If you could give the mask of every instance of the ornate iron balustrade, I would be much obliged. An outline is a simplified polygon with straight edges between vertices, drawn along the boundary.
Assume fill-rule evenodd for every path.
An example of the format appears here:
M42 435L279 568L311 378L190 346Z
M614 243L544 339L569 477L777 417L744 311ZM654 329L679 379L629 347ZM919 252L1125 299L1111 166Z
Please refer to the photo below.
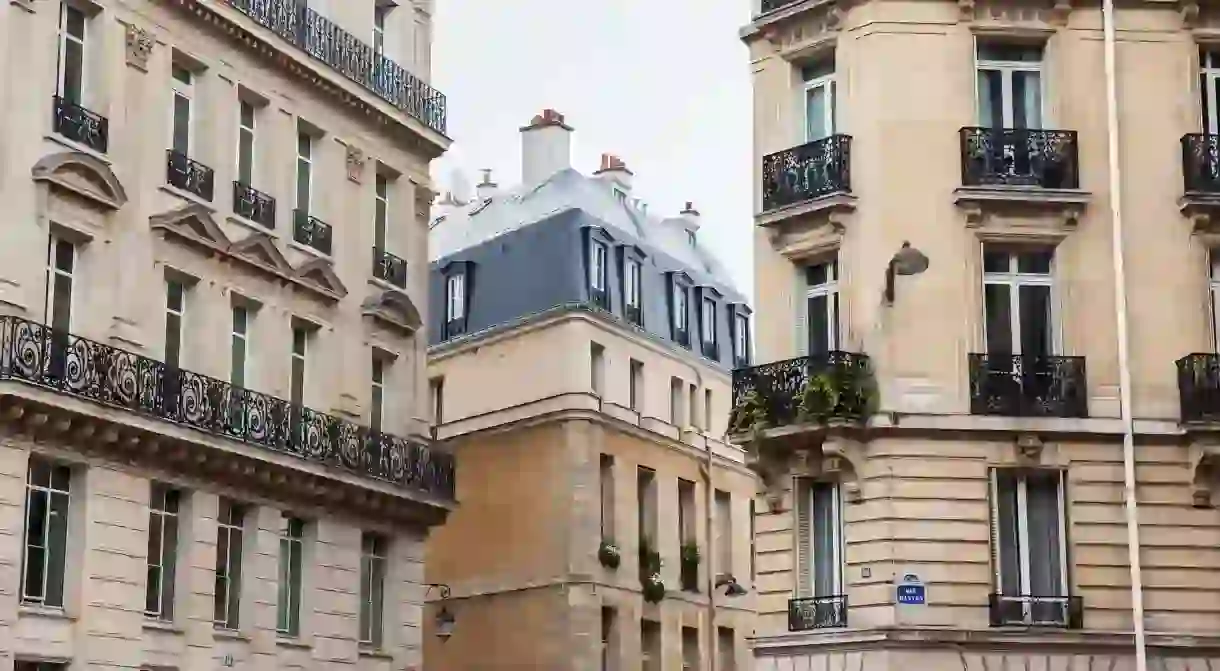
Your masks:
M788 631L803 631L826 628L846 627L848 600L846 595L788 599Z
M864 421L871 412L875 393L870 360L867 355L842 350L733 370L733 408L729 426L730 433L741 433L754 428L768 428L808 422L822 422L832 419Z
M1185 193L1220 193L1220 135L1212 134L1187 134L1181 137L1182 167Z
M1083 629L1083 602L1081 596L1034 596L1026 595L1016 596L992 594L989 597L989 611L990 625L994 627L1005 626L1038 626L1077 629Z
M333 230L330 225L315 217L301 210L294 210L293 240L299 243L310 247L326 255L330 255L332 251L332 236Z
M1007 354L969 354L971 414L1034 417L1087 417L1087 383L1085 357L1042 356Z
M276 202L273 197L239 181L233 181L233 209L234 213L248 220L253 221L269 229L274 229L276 224Z
M1181 422L1213 422L1220 421L1220 355L1213 353L1193 353L1176 361L1181 414Z
M172 186L192 194L210 202L214 194L214 174L211 168L180 153L171 149L167 151L167 182Z
M376 247L373 250L373 273L375 278L380 279L400 288L405 288L407 281L407 262L399 257Z
M80 105L56 95L53 99L53 129L57 134L101 153L106 153L108 149L108 119L91 111Z
M801 0L761 0L760 14L765 14L799 2Z
M851 191L850 176L850 154L851 136L835 135L765 156L763 160L762 176L763 182L763 209L769 210L835 193L847 193Z
M216 379L64 332L22 318L0 316L0 380L15 380L193 428L214 435L224 437L449 500L455 497L455 462L451 455L268 395L237 387Z
M306 6L305 0L224 0L228 4L297 47L441 134L446 134L446 100L445 96L372 47Z
M638 326L643 326L642 321L642 310L640 306L625 305L624 310L624 314L627 321Z
M1008 129L965 127L960 132L962 182L964 186L1027 186L1052 189L1079 189L1077 132L1064 130Z
M609 294L605 289L601 290L590 287L590 300L591 304L599 308L608 312L611 311L610 298Z

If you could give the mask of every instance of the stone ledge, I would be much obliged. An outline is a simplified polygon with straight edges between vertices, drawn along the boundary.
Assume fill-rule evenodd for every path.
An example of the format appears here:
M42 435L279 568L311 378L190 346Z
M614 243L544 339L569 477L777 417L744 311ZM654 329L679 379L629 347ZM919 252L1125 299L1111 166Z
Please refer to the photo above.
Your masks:
M1067 652L1074 648L1083 652L1106 649L1110 654L1134 647L1134 635L1126 632L1081 630L1077 631L1029 628L966 629L918 627L889 627L867 630L828 630L813 632L785 632L748 638L757 656L768 656L793 653L800 649L821 648L848 648L854 650L874 648L931 648L942 646L975 651L982 649L1010 649L1014 646L1034 646L1037 650ZM1188 634L1147 633L1146 647L1170 651L1190 651L1193 655L1220 651L1220 636Z

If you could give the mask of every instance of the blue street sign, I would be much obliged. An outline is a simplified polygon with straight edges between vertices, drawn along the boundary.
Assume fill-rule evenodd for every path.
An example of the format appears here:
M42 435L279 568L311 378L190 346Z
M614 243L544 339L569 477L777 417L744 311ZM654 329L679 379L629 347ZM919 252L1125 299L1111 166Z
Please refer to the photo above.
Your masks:
M925 586L919 578L913 574L907 574L903 576L902 580L896 587L897 602L900 604L923 605L926 603L926 590Z

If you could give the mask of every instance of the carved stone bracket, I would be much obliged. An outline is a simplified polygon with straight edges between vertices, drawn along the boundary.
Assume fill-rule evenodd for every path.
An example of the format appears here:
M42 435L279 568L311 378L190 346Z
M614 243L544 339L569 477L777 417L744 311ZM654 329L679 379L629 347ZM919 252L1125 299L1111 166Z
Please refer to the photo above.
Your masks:
M155 45L155 38L151 32L133 24L126 24L126 64L142 72L148 72L148 62Z
M1190 222L1192 233L1201 235L1214 236L1220 235L1220 203L1220 194L1188 194L1179 200L1179 210Z
M822 474L833 477L839 484L845 501L849 503L857 503L863 500L859 475L863 463L862 446L858 441L842 436L833 436L824 441L822 448L823 457L821 466Z
M755 221L767 230L768 240L773 249L793 260L802 259L839 248L855 209L855 198L847 194L835 194L758 215Z
M1018 236L1025 234L1040 235L1064 235L1076 229L1090 198L1090 193L1076 190L1038 189L1017 189L982 187L961 187L955 191L955 204L964 212L966 228L977 229L994 228L1008 231ZM1002 215L1011 215L1012 223L997 221L1010 218ZM1015 223L1021 219L1028 219L1032 223Z
M1213 487L1220 472L1220 445L1207 445L1194 442L1190 447L1191 475L1192 473L1191 488L1192 505L1197 508L1209 508L1213 507L1212 495Z
M779 446L773 441L768 441L759 436L757 436L746 444L747 466L759 476L763 486L763 494L771 513L779 513L784 511L784 495L796 462L796 454L793 450Z
M1184 28L1193 28L1197 25L1200 13L1200 7L1197 1L1191 0L1180 0L1178 4L1179 11Z
M1043 451L1044 444L1040 436L1033 434L1019 434L1016 438L1015 445L1018 458L1032 462L1040 462Z
M849 503L859 502L862 497L859 475L863 464L862 443L848 431L844 433L843 427L832 426L821 432L783 439L767 439L760 435L746 443L747 466L760 476L763 486L763 494L771 513L785 512L785 497L793 476L830 478L839 483L845 499ZM794 445L793 440L800 440L800 445Z
M364 151L357 146L348 144L346 147L346 157L347 175L349 180L356 183L361 183L366 160Z

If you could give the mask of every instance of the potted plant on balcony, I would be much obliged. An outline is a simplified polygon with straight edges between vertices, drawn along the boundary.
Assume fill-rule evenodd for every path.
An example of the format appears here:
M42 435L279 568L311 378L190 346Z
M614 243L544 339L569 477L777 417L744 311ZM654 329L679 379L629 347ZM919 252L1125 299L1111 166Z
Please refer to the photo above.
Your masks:
M618 568L621 562L621 554L617 545L610 539L603 538L598 549L598 558L600 563L605 567L614 570Z
M750 433L756 434L770 427L771 423L766 405L760 393L753 389L746 392L739 403L732 410L729 422L729 433L735 435Z
M646 536L641 536L639 547L639 560L640 578L643 597L646 602L655 604L663 600L666 590L660 572L663 563L659 552L652 547L651 542Z
M871 374L862 366L848 364L809 376L802 387L798 399L797 418L799 422L824 422L831 418L862 420L871 415L874 398Z
M680 549L680 568L681 584L683 591L698 592L698 568L701 561L701 555L698 545L693 541L684 541Z

